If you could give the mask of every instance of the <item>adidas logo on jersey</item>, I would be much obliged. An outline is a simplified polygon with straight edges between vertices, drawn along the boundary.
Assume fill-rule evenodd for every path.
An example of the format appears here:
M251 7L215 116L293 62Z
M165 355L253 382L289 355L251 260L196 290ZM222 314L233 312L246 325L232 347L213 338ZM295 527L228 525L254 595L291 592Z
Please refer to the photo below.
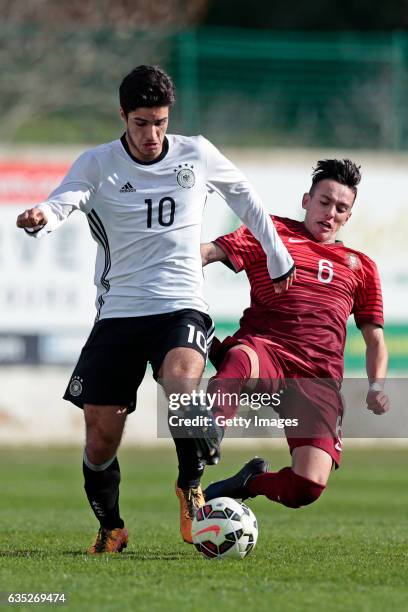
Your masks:
M131 182L127 182L120 190L121 193L125 193L134 192L137 190L129 183Z

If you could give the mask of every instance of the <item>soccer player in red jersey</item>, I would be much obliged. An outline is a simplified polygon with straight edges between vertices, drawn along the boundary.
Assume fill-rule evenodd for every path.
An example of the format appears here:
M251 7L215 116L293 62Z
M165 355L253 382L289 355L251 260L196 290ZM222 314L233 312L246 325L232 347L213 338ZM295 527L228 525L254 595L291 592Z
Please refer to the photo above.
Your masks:
M205 492L207 500L221 495L244 499L262 494L272 500L293 508L310 504L320 496L326 486L333 465L339 467L341 452L340 428L343 410L339 392L343 374L347 319L352 313L366 343L366 366L368 379L367 408L375 414L382 414L389 410L389 399L383 390L388 358L383 332L383 313L380 281L375 263L368 257L336 240L337 233L350 219L361 176L358 167L349 160L320 160L313 172L311 190L303 195L302 206L306 212L304 222L273 216L273 222L282 240L294 259L297 270L297 280L286 294L275 295L267 272L265 256L259 244L245 226L202 247L203 265L221 260L238 272L245 270L251 286L251 306L243 312L238 331L217 347L213 360L217 368L217 375L210 383L212 391L222 389L222 383L234 382L234 391L240 390L253 379L269 380L273 389L286 387L289 380L297 385L295 393L280 409L280 416L307 422L296 436L284 427L293 463L277 472L268 472L266 461L255 458L233 477L210 485ZM217 411L232 416L231 407L219 406Z

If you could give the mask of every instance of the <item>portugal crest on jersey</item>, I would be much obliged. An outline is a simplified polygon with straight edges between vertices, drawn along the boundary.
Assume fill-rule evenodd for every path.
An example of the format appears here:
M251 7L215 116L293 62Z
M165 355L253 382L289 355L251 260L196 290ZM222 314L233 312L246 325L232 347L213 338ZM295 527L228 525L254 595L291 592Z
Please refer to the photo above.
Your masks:
M350 269L358 269L361 267L361 263L359 258L356 254L352 253L348 253L348 265Z
M184 166L179 165L179 167L175 169L177 182L182 188L189 189L193 187L195 183L195 175L193 171L193 166L188 164L184 164Z

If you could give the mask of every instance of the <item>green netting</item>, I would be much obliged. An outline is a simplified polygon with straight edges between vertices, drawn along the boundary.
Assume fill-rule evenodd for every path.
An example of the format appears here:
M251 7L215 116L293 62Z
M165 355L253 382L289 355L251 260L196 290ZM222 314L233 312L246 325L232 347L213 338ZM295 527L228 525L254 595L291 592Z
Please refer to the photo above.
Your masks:
M408 149L408 129L405 106L408 83L408 35L404 33L308 33L212 29L205 29L175 33L118 32L107 29L99 30L71 29L51 32L40 28L0 27L0 108L3 119L0 136L3 140L78 141L98 142L116 136L120 125L117 116L117 89L122 76L139 63L160 63L170 72L176 83L178 100L173 112L172 130L189 134L201 132L220 144L284 146L318 146L379 149Z

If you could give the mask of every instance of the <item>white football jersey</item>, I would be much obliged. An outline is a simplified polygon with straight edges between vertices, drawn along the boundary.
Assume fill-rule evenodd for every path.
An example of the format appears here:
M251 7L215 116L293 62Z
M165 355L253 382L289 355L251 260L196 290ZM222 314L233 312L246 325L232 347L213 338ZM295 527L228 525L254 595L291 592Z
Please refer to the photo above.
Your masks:
M190 308L205 312L208 308L203 296L203 276L200 252L201 225L208 187L215 189L258 239L267 253L269 274L275 279L285 275L293 266L293 260L278 236L268 214L264 211L259 198L241 172L208 141L201 136L191 137L167 135L162 154L154 162L142 163L132 157L124 137L84 152L74 163L62 182L39 207L43 210L48 220L45 226L27 232L31 235L39 237L52 231L62 224L75 209L86 213L92 236L97 243L95 274L97 319L152 315Z

